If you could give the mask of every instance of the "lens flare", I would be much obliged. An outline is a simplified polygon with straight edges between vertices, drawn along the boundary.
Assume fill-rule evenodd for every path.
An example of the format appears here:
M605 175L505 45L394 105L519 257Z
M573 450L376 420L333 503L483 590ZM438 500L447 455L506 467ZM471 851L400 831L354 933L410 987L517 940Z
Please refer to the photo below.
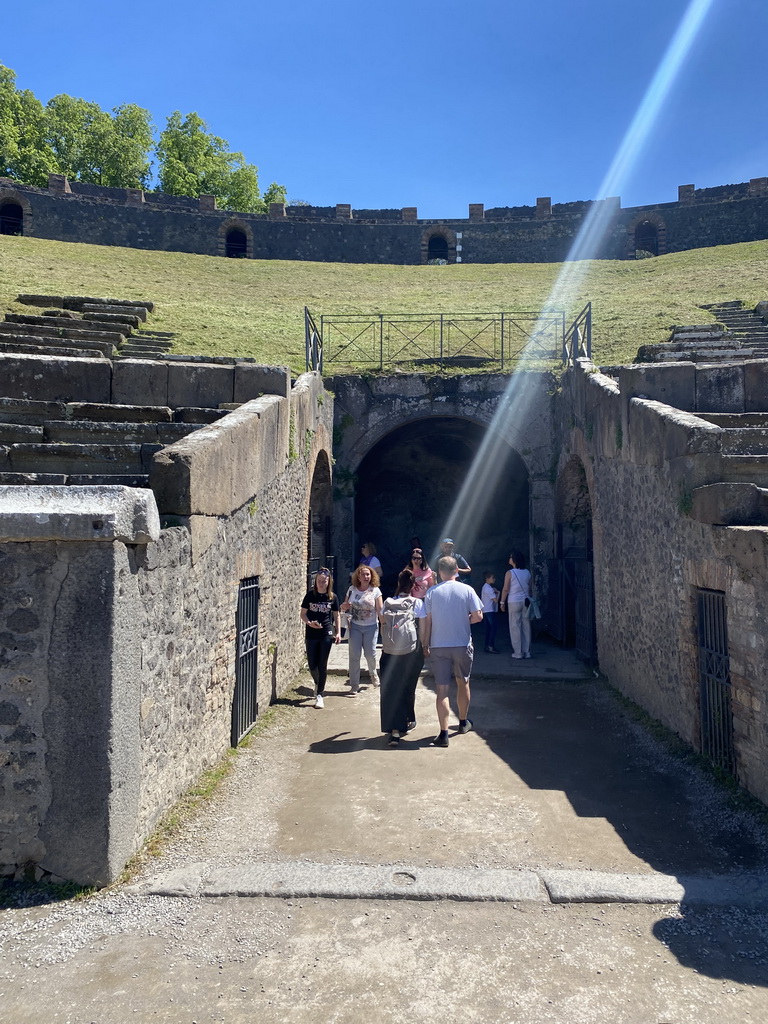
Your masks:
M629 126L572 246L549 294L545 308L573 309L576 304L585 301L580 295L590 271L590 260L598 254L617 208L619 200L607 198L618 194L643 150L686 59L715 0L691 0ZM505 447L519 447L514 441L528 415L532 396L526 391L524 374L514 371L462 486L441 534L459 537L462 549L469 551L475 538L484 496L491 492L493 483L504 462L502 457Z

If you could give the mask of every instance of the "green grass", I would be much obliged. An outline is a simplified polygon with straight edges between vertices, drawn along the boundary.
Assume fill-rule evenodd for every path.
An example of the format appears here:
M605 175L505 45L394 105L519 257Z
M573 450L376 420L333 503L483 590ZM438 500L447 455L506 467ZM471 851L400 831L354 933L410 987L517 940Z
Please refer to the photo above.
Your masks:
M177 351L195 354L253 356L266 363L287 363L296 372L304 370L303 306L308 305L314 314L348 312L478 312L539 309L545 302L561 265L551 264L400 266L240 260L0 236L0 312L20 309L13 303L18 293L80 294L152 300L158 305L151 327L178 333ZM768 240L691 251L638 261L592 261L583 265L585 271L568 313L575 314L588 299L594 304L593 356L601 365L631 361L640 345L666 340L673 325L708 322L712 317L697 306L721 300L742 299L749 307L768 296Z

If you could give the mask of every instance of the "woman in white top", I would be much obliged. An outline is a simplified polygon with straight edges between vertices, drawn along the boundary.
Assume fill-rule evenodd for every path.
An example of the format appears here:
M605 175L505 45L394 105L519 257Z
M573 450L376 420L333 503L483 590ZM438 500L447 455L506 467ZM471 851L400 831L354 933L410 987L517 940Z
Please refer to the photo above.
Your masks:
M352 575L352 582L340 610L349 614L349 679L352 695L356 695L360 687L360 656L364 653L372 683L378 687L379 680L376 668L376 640L378 624L378 617L382 608L382 596L379 587L379 578L376 570L366 565L359 565Z
M510 569L506 573L499 608L507 607L508 611L510 637L513 648L512 659L530 658L531 625L528 611L532 594L532 574L525 568L522 556L513 552L509 558Z

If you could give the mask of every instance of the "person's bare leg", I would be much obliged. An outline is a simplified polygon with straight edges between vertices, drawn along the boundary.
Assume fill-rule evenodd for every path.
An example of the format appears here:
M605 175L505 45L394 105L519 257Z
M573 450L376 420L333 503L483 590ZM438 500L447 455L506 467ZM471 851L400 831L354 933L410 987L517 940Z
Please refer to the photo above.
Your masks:
M457 676L456 680L457 686L457 702L459 715L459 719L463 721L467 719L471 696L470 689L470 680L468 676L466 679Z
M436 686L436 708L440 731L447 731L450 716L449 689L447 686Z

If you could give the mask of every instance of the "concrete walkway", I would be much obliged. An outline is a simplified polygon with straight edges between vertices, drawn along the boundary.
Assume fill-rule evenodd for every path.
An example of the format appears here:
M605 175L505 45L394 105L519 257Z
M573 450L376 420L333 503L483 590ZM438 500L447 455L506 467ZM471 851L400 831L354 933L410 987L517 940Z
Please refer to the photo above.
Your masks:
M424 676L417 695L417 726L399 748L389 748L379 732L377 691L369 685L354 699L345 685L346 648L336 650L324 711L313 709L309 686L278 705L273 723L237 757L236 769L212 804L132 883L81 903L5 911L0 916L0 998L11 1022L228 1021L457 1021L577 1024L716 1024L768 1018L768 839L761 824L738 810L696 770L675 759L626 717L609 691L566 652L536 643L532 661L515 662L507 654L479 656L473 686L472 733L452 736L448 750L430 747L436 724L431 677Z

